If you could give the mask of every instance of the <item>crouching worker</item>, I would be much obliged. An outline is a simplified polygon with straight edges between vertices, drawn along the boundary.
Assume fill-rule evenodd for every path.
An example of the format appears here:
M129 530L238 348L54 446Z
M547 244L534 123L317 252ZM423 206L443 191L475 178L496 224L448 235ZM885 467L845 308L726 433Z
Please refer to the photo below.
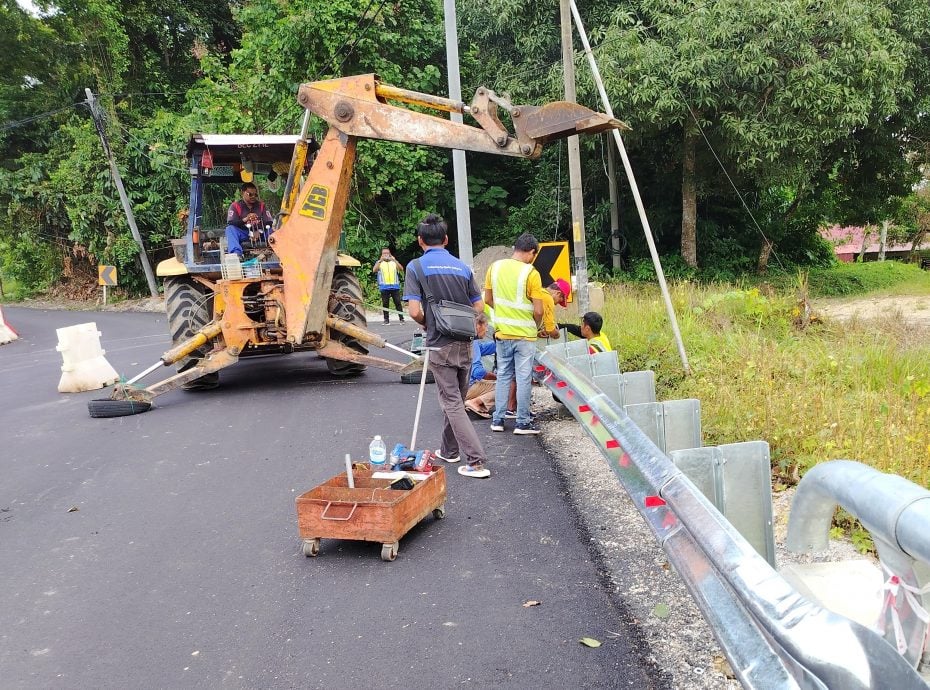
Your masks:
M470 374L469 384L464 403L465 409L482 418L490 418L495 406L495 396L496 374L485 369L482 357L494 355L496 351L496 344L491 340L486 340L489 324L487 315L483 313L476 316L476 327L477 337L472 343L472 364Z
M584 314L579 325L558 323L559 328L563 328L570 334L587 340L590 354L614 351L606 334L602 333L603 319L599 313L591 311Z

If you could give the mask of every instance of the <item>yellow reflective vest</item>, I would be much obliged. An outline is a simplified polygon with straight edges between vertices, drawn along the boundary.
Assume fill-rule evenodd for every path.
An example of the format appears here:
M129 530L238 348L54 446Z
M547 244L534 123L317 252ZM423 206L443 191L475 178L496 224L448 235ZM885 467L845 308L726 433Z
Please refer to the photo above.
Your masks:
M609 340L603 332L601 334L588 340L588 344L592 354L596 352L609 352L613 350Z
M527 282L531 273L535 270L533 266L514 259L502 259L493 263L490 268L490 279L493 297L495 328L499 334L506 337L535 340L537 336L537 326L533 313L533 304L531 299L527 297Z

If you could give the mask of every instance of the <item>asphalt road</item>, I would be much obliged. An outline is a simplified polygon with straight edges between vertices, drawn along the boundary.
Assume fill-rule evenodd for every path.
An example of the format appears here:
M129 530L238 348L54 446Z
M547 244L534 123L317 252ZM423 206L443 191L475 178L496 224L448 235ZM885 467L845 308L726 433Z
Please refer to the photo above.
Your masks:
M668 686L664 676L646 661L639 634L609 593L562 485L537 438L483 432L493 477L479 481L448 472L447 518L427 518L402 539L397 561L383 563L377 543L324 540L319 558L301 556L293 499L342 470L345 452L362 459L374 434L381 434L389 445L410 440L417 389L378 369L349 381L331 378L323 362L310 353L251 360L223 372L221 389L205 393L174 392L161 397L149 413L116 419L90 419L85 403L107 393L58 394L61 360L54 329L95 320L110 364L129 377L155 362L168 343L163 315L135 313L42 311L6 307L3 313L22 337L0 348L0 685L5 688L157 688L230 687L257 688L482 687L647 688ZM420 447L436 448L440 415L429 385L420 426ZM412 325L373 326L397 345L409 343ZM581 637L596 637L604 646L594 649L578 644Z

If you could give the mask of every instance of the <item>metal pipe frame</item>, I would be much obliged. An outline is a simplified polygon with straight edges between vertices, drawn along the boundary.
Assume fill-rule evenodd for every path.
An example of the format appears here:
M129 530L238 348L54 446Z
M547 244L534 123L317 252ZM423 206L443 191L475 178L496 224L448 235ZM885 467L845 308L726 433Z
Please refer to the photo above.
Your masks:
M805 553L821 551L827 547L834 512L838 505L857 518L872 536L882 562L907 587L920 590L930 582L930 491L896 475L883 473L862 463L849 460L835 460L818 464L806 473L799 484L794 498L788 526L787 547L794 552ZM893 645L902 645L904 658L916 666L925 654L924 647L928 625L915 612L907 596L893 596L894 614L886 609L882 615L885 639ZM914 599L926 610L930 603L930 596L914 593ZM901 630L896 632L896 620Z
M595 443L655 535L712 628L738 679L747 688L927 688L915 670L883 639L865 627L806 600L770 566L654 444L636 426L623 410L589 380L552 352L539 351L533 375L562 401Z

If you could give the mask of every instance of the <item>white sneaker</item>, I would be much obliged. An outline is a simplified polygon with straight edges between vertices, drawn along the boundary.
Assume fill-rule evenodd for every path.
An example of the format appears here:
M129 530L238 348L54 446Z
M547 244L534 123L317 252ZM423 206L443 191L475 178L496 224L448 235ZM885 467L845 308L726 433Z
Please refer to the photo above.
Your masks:
M443 455L439 449L434 451L433 455L438 458L448 463L458 463L461 458L457 455L453 457L447 457Z

